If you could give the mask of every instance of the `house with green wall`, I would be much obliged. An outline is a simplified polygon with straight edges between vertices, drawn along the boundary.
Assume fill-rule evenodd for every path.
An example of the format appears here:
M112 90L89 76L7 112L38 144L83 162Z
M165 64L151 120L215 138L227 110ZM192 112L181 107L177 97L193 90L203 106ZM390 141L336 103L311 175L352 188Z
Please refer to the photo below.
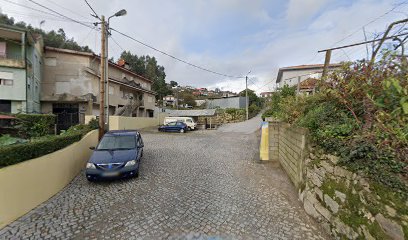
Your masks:
M43 41L41 35L34 34L24 29L13 26L5 25L0 25L0 112L17 113L41 113L40 100L42 73Z

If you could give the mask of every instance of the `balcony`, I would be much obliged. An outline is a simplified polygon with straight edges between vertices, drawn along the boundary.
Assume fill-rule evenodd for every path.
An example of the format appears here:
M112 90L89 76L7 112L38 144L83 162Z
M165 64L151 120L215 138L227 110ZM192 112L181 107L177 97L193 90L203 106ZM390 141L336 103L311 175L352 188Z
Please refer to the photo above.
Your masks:
M21 57L21 54L8 53L5 55L0 55L0 66L5 67L21 68L25 68L25 62L23 57Z

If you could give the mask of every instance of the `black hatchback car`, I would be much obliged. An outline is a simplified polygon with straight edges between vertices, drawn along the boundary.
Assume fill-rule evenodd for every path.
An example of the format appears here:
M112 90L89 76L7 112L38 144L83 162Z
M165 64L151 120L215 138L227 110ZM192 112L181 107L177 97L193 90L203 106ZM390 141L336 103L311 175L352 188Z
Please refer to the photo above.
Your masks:
M138 131L132 130L121 130L117 131L110 131L105 134L99 143L97 147L91 147L94 151L86 166L86 176L89 181L107 178L136 177L138 178L140 161L143 155L143 149L144 145L142 137Z

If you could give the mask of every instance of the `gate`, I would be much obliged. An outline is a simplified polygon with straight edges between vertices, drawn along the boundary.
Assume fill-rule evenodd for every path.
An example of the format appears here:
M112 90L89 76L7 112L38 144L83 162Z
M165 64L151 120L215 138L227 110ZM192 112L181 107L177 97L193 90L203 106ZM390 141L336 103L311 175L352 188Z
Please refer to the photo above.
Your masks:
M54 103L53 106L53 112L57 117L57 133L61 133L61 130L66 130L70 127L79 124L79 104L59 103Z

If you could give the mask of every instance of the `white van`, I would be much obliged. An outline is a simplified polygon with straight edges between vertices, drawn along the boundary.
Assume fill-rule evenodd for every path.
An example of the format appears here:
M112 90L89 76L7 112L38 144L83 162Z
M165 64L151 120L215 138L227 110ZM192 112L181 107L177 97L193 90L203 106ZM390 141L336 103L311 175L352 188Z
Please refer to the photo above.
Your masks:
M178 121L183 122L186 124L190 131L195 129L197 125L191 117L165 117L164 122L164 124L171 123L169 122L174 122Z

